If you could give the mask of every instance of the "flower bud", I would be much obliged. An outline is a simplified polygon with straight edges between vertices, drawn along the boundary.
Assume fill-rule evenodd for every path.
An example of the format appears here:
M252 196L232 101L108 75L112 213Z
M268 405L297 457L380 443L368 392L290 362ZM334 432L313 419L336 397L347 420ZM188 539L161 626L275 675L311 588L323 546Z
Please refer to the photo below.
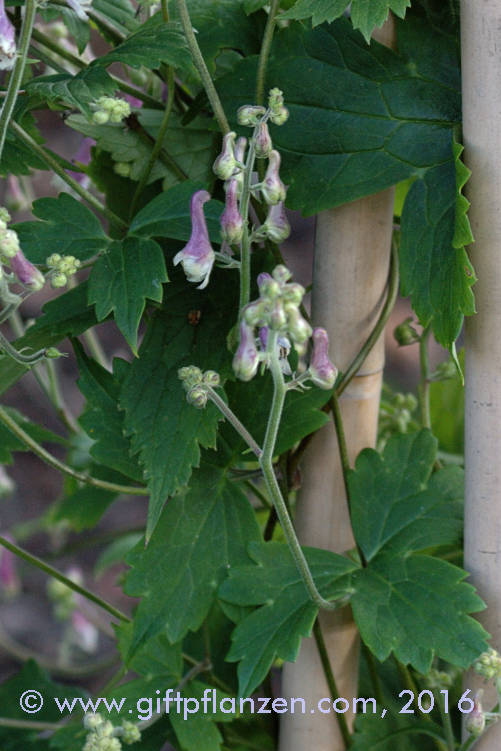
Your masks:
M187 401L193 406L199 409L205 408L208 400L208 394L206 390L203 385L197 385L192 388L187 394Z
M482 691L478 691L475 697L473 710L468 715L465 722L465 727L466 731L475 737L478 737L484 731L486 722L480 699Z
M261 122L258 127L258 131L255 137L255 153L258 158L267 158L269 155L273 147L272 142L266 122Z
M328 348L329 344L327 332L321 328L315 328L312 335L313 341L313 351L310 363L309 371L311 379L316 386L327 390L333 387L337 377L338 371L329 359L328 352Z
M20 246L18 236L14 230L10 230L6 229L0 237L0 252L8 258L14 257L20 250Z
M13 68L16 55L16 51L15 30L6 13L4 5L4 0L0 0L0 70L9 70Z
M136 724L125 720L122 724L121 732L121 736L122 740L126 745L130 745L140 740L141 738L141 734L139 729Z
M51 276L50 281L51 286L55 289L65 287L68 281L67 276L63 273L59 272Z
M201 190L194 193L191 199L190 211L192 224L192 231L190 239L186 246L178 253L174 257L173 261L174 265L181 263L188 280L192 282L202 282L197 289L202 289L207 286L211 270L215 260L215 255L211 245L204 214L203 205L211 198L207 191Z
M273 300L279 297L281 293L281 288L279 283L268 274L259 274L258 280L258 284L261 297L267 300Z
M4 223L6 226L11 220L11 216L7 208L3 207L0 207L0 221Z
M293 283L284 285L282 292L282 298L285 302L289 302L295 305L300 305L302 301L305 294L305 288L301 285L297 283Z
M46 260L46 265L50 268L57 268L62 259L61 255L57 253L52 253Z
M260 300L249 304L243 309L243 319L249 327L253 327L264 324L266 316L266 308L262 301Z
M90 730L95 730L103 725L104 721L103 717L97 713L89 713L84 716L83 723L85 729Z
M226 200L225 209L222 214L220 219L221 229L221 235L222 239L231 245L240 243L242 239L244 230L244 222L238 208L237 193L238 195L238 183L236 179L231 179L228 184L228 188L226 192Z
M294 343L302 343L307 341L312 334L312 330L310 326L300 313L298 307L288 302L284 307L287 317L287 329Z
M420 337L410 322L413 320L412 317L408 317L405 321L396 327L393 332L393 335L399 346L406 346L419 341Z
M273 149L269 155L269 162L265 177L261 185L261 191L265 201L269 204L276 204L281 201L285 201L286 195L286 189L279 176L279 171L281 159L279 152Z
M237 110L237 120L240 125L253 127L257 125L266 113L266 107L250 105L244 105Z
M64 353L60 352L57 348L53 347L48 347L44 352L44 356L49 359L58 359L62 357L68 356Z
M280 331L286 327L288 320L288 318L285 312L283 303L279 300L276 300L271 310L269 318L269 324L271 329Z
M271 122L276 125L279 126L283 125L289 118L289 110L285 107L281 107L278 111L271 114L270 117Z
M203 378L203 374L200 368L192 365L183 367L178 370L178 376L183 383L183 386L187 392L196 385L202 384Z
M219 374L215 371L208 370L204 373L203 378L203 383L210 387L215 388L220 385L220 378Z
M45 277L37 268L26 259L21 249L9 260L10 266L12 270L20 282L34 291L41 290L45 283Z
M114 172L118 175L126 178L130 176L131 172L131 163L127 162L115 162L113 166Z
M247 147L247 139L244 137L240 137L236 142L234 152L236 162L242 164L244 163L246 147ZM237 181L237 193L239 197L242 193L244 180L244 175L243 170L238 168L238 164L237 163L237 168L232 178Z
M98 125L103 125L108 123L110 119L110 114L103 110L98 110L93 113L92 118L93 122Z
M292 274L290 270L282 264L278 264L273 270L272 275L275 280L281 284L285 284L292 278Z
M283 202L281 201L274 205L270 205L266 220L262 226L260 231L264 231L269 239L278 244L282 242L288 238L291 232L291 228L286 216Z
M228 180L232 175L237 166L234 151L235 145L236 133L232 131L223 136L223 144L222 151L213 164L213 170L217 177L223 180Z
M283 92L279 88L275 87L270 89L268 99L268 106L272 113L277 111L284 106L284 101Z
M251 380L256 374L260 361L254 337L254 333L252 328L243 321L240 325L240 340L238 348L233 359L233 369L236 375L240 380L247 381Z

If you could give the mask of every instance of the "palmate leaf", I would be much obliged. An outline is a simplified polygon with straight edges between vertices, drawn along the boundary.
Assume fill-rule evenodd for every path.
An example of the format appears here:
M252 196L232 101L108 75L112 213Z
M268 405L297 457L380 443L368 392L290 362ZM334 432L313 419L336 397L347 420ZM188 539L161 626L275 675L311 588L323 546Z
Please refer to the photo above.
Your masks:
M224 377L229 371L230 356L226 348L226 338L229 326L228 321L234 319L234 296L226 288L224 294L217 280L223 277L227 286L229 271L211 276L210 291L206 293L183 284L172 283L165 288L165 308L152 319L140 350L140 358L134 361L123 384L119 405L126 412L125 427L131 438L133 452L138 454L151 495L148 516L147 536L151 534L166 498L188 482L193 467L198 465L200 458L200 447L215 447L217 427L221 415L211 402L201 411L188 404L177 372L181 366L195 364L200 368L217 370ZM195 327L189 323L189 312L195 309L201 312L200 323Z
M33 202L32 213L42 221L29 221L15 225L23 251L32 262L43 264L51 253L70 254L81 260L85 260L106 249L110 241L96 216L82 203L69 194L63 192L56 198L40 198Z
M465 669L486 647L486 631L468 615L485 607L472 586L463 582L466 572L444 561L418 552L439 545L447 545L457 541L461 531L461 515L460 496L462 472L456 467L448 467L430 476L436 456L436 441L428 430L414 434L398 435L389 440L382 457L369 448L361 452L348 478L354 534L368 565L354 574L351 604L362 638L379 660L384 661L392 651L401 662L411 664L421 673L428 672L434 655Z
M92 114L89 104L104 95L113 96L116 90L116 85L106 71L98 67L89 67L79 72L74 76L65 73L38 77L30 81L26 87L29 94L39 97L45 101L78 109L84 113L90 118Z
M371 35L375 28L382 26L391 11L401 18L405 17L406 10L411 4L410 0L351 0L351 20L354 28L360 30L367 42L370 42ZM300 19L312 18L313 27L326 21L330 23L342 15L350 3L346 0L298 0L291 9L282 14L281 18Z
M266 82L283 90L291 116L286 124L272 131L273 143L283 156L283 179L289 186L287 204L308 216L376 192L406 179L415 178L403 209L401 260L403 293L412 295L412 302L423 326L431 322L437 340L451 349L464 317L474 311L471 287L475 277L462 245L458 247L458 237L465 243L464 232L456 233L456 226L464 226L464 203L457 200L453 128L460 120L459 62L455 42L430 28L422 18L411 13L399 27L399 55L374 41L369 48L345 18L309 31L298 24L276 35ZM233 113L241 105L252 100L257 60L249 57L238 65L234 72L216 82L228 113Z
M172 643L179 641L189 630L196 631L204 621L216 596L218 586L231 568L248 562L247 545L261 536L252 508L241 490L227 479L225 468L204 463L194 474L188 491L171 499L165 508L146 548L142 543L128 555L127 562L132 567L127 577L125 590L128 595L142 597L134 618L133 634L128 655L129 660L143 644L161 632L166 633Z
M296 660L301 640L310 634L318 609L311 600L287 545L270 541L269 543L254 543L249 546L250 555L257 565L247 565L234 569L219 590L219 597L224 601L241 606L261 606L243 619L236 628L232 637L232 646L227 658L230 661L240 661L238 669L240 696L249 696L262 681L277 657L290 661ZM317 586L324 597L331 599L344 596L350 591L350 575L356 568L356 564L345 557L324 550L304 548L304 551Z
M104 320L112 311L117 325L134 353L137 355L137 335L139 323L145 308L146 298L158 303L162 301L163 290L162 286L168 279L163 253L159 245L153 240L130 235L123 239L114 241L94 265L89 280L89 302L95 304L98 321Z

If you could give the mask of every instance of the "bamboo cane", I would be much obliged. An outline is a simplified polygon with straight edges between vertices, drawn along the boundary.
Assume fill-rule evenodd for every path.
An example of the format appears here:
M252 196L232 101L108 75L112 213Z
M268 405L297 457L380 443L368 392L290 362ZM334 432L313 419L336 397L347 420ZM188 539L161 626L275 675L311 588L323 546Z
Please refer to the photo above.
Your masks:
M472 260L479 280L475 287L476 302L478 313L467 321L466 329L465 454L466 478L465 491L465 569L472 573L471 580L489 607L478 618L492 636L492 646L501 649L501 477L501 165L501 0L485 0L481 3L461 0L463 92L463 125L466 161L473 173L466 188L471 202L470 216L475 242L471 249ZM475 745L475 751L498 751L501 745L501 724L496 724ZM483 681L471 673L467 678L464 688L485 688ZM497 700L494 691L484 693L484 708L491 709Z
M385 298L391 246L394 191L392 189L320 214L317 218L312 303L312 321L328 330L332 359L340 370L345 369L361 347L373 327ZM302 544L343 552L354 545L336 436L333 426L329 424L314 437L305 455L302 465L302 485L296 513L296 525ZM342 751L345 747L334 713L322 714L316 709L318 701L329 693L315 643L312 638L303 641L297 663L286 663L283 670L282 696L305 698L306 714L284 714L281 723L279 751L303 751L311 747L318 751ZM339 400L351 465L362 448L375 445L384 358L384 341L381 337ZM337 612L321 614L320 621L339 693L351 703L357 692L359 642L358 633L349 608ZM394 23L390 20L379 33L378 40L388 44L394 42ZM350 726L353 720L353 712L344 715Z

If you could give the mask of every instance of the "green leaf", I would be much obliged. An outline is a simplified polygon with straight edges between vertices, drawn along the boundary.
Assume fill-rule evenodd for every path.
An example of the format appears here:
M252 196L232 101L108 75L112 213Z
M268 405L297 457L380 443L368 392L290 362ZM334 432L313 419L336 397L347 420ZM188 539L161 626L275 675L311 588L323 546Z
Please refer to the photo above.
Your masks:
M180 26L173 23L165 23L159 13L150 19L124 41L107 54L96 59L91 65L96 66L108 66L115 62L121 62L135 68L146 67L155 70L162 63L178 68L190 70L192 65L190 53Z
M221 586L219 596L222 600L241 606L261 606L243 619L235 629L232 639L233 643L227 659L231 661L239 661L239 696L249 696L262 681L277 657L289 661L296 660L302 638L309 636L318 610L310 598L287 545L282 543L270 542L265 544L255 542L249 546L249 553L257 565L245 565L230 571L229 577ZM342 556L321 549L304 548L305 555L318 588L323 596L331 600L349 594L350 575L356 568L356 564Z
M140 320L145 308L147 298L156 302L161 303L163 293L162 284L168 281L162 249L155 241L130 235L123 240L113 242L94 265L89 280L89 302L95 304L97 317L100 322L113 312L116 323L132 350L137 356L137 333Z
M130 226L130 232L136 235L169 238L183 241L187 241L191 234L190 200L193 193L203 188L203 183L187 180L159 194L135 216ZM219 201L211 200L203 207L211 240L215 243L220 243L220 226L219 221L224 205Z
M358 455L354 469L350 473L348 479L351 503L353 528L357 542L369 562L384 548L403 553L422 550L433 546L457 543L461 537L462 525L463 471L458 467L448 467L431 474L436 457L437 441L427 429L417 433L400 434L391 438L386 445L382 456L372 449L365 449Z
M437 748L436 740L445 742L443 729L434 722L414 719L409 723L409 718L398 713L399 709L395 707L385 717L382 723L380 715L369 713L357 713L351 751L418 751L430 751Z
M97 524L109 506L117 498L117 494L96 487L84 486L72 493L63 497L58 503L51 515L51 520L57 522L65 521L74 531L78 532L92 528Z
M118 636L118 648L127 667L140 675L145 677L152 676L168 684L177 684L181 681L183 672L182 642L170 644L165 634L161 633L155 637L149 640L136 650L134 656L130 659L126 658L131 651L131 647L134 637L134 624L130 623L121 623L116 629Z
M454 377L443 381L434 382L430 383L430 407L432 431L437 438L441 449L451 453L461 455L464 451L464 401L465 397L464 388L458 375ZM460 366L464 370L464 348L458 354Z
M136 9L129 0L93 0L92 7L94 11L98 11L101 15L108 19L117 30L123 34L127 34L129 31L134 30L139 26L139 22L136 16Z
M462 193L462 189L471 176L471 172L460 159L462 153L464 149L463 145L454 141L453 144L453 150L456 174L456 218L454 238L452 244L455 249L462 249L466 246L474 242L471 226L467 214L470 203Z
M148 516L147 537L151 534L166 498L189 481L193 466L198 466L201 446L214 449L220 413L211 402L201 411L188 404L177 373L180 367L191 364L218 371L223 378L230 372L230 356L226 349L226 337L230 322L235 318L235 286L230 293L219 284L218 279L228 284L228 271L212 273L211 284L207 293L188 286L173 283L165 288L165 310L155 315L145 334L139 358L133 362L121 389L120 407L126 411L125 428L131 439L133 453L138 453L151 495ZM201 312L200 323L196 326L189 324L188 315L193 308Z
M132 532L123 535L104 548L97 560L94 567L94 573L97 578L99 577L112 566L122 563L125 557L139 542L143 536L141 532Z
M435 656L462 668L467 668L486 648L488 635L478 622L468 615L483 609L485 605L475 593L474 588L462 580L468 575L465 571L442 560L419 554L398 554L382 551L366 567L353 575L354 592L350 602L362 639L379 660L385 660L392 651L400 662L411 665L419 672L426 675Z
M34 215L43 221L28 221L14 226L25 254L32 262L43 264L51 253L70 254L81 260L85 260L106 249L109 241L98 219L83 203L67 193L60 193L57 198L42 198L34 201L32 210Z
M87 301L87 283L84 282L68 292L47 303L43 307L43 315L39 317L34 325L28 329L24 336L16 340L14 344L19 351L26 347L35 351L44 347L56 345L67 336L77 336L97 323L93 308L89 307ZM24 366L5 356L0 359L0 393L4 392L24 374L28 369Z
M116 90L116 85L106 71L97 67L88 67L73 76L65 73L38 77L29 82L26 87L29 93L39 97L45 101L55 104L61 104L80 110L90 118L92 114L90 103L105 95L112 96Z
M74 345L79 372L78 387L86 399L85 409L79 419L80 424L87 434L94 441L89 453L97 462L139 482L143 481L143 474L136 457L131 457L131 442L124 434L124 413L118 409L118 402L121 385L127 374L130 366L125 362L115 359L113 375L96 362L86 356L80 344L75 340Z
M185 718L183 714L170 710L169 718L182 751L199 751L201 747L206 751L218 751L222 748L223 738L214 722L232 722L238 712L238 705L234 697L230 697L219 690L198 681L190 681L180 692L183 699L194 699L203 707L202 701L205 691L209 692L208 711L199 711L189 715ZM226 712L219 710L221 701L227 701L225 706ZM215 700L216 712L212 712L212 700L213 696ZM194 707L193 703L189 703L188 707Z
M129 651L129 658L147 641L164 630L171 642L178 642L189 630L196 631L204 621L215 598L218 587L229 570L248 561L246 549L250 541L259 539L260 535L253 511L245 496L238 487L227 479L224 468L203 464L193 477L188 491L171 499L164 510L147 547L141 544L128 556L127 561L132 568L127 577L125 590L128 595L142 597L134 618L133 636Z
M410 0L351 0L351 20L355 29L359 29L368 44L375 28L383 25L391 11L401 18L405 17L406 10L410 5ZM326 21L331 22L343 15L344 12L349 4L348 0L298 0L291 9L281 15L281 18L300 19L312 18L312 22L314 26L318 25Z
M39 443L48 443L64 444L65 440L61 437L24 417L21 413L14 409L5 407L10 417L32 438ZM23 442L18 438L2 423L0 426L0 465L9 464L13 462L12 452L17 451L25 451L29 450Z

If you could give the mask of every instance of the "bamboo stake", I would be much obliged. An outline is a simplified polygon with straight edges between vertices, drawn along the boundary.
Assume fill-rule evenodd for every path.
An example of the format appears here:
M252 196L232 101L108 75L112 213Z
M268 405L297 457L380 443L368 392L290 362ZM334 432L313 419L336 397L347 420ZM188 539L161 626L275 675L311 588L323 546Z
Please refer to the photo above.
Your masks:
M320 214L317 219L313 284L312 313L313 323L328 329L332 359L340 370L345 370L372 330L384 301L390 259L394 193L391 189L378 194ZM302 464L302 485L296 513L296 526L302 544L343 552L354 546L336 437L333 426L328 424L314 437L305 454ZM283 672L281 696L305 698L307 714L284 714L281 721L279 751L302 751L312 747L317 751L342 751L345 746L334 714L311 713L320 699L330 695L315 642L312 638L303 641L297 663L286 663ZM363 447L375 446L384 356L384 339L381 337L341 397L340 406L346 434L350 464ZM321 614L320 623L340 696L351 702L357 694L359 643L358 633L348 607L339 611ZM391 20L379 33L378 40L388 44L394 40L394 24ZM351 713L343 715L350 726L354 720Z
M466 161L473 173L466 190L471 202L470 216L475 242L471 249L472 260L479 280L475 287L477 315L467 320L466 328L465 455L466 479L465 494L465 569L472 573L471 580L489 607L478 618L492 636L492 647L501 650L501 596L500 577L501 555L501 398L501 162L501 121L499 114L501 103L501 0L485 0L481 3L461 0L463 92L463 126ZM498 751L501 745L501 724L497 723L475 745L477 751ZM482 679L470 673L467 677L465 688L485 688ZM496 702L496 695L485 690L483 705L488 711Z

